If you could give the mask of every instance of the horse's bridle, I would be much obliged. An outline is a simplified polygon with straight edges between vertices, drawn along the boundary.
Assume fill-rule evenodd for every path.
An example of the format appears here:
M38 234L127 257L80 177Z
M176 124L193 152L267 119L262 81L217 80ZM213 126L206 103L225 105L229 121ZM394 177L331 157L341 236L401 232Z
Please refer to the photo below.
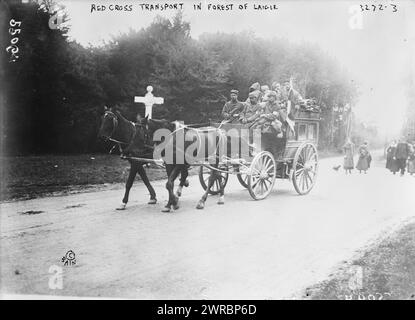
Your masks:
M112 137L114 134L118 126L118 119L117 115L113 112L109 110L106 110L104 114L104 119L106 116L110 116L113 122L113 127L112 131L109 136L103 136L108 140L117 143L118 146L121 153L123 150L121 146L122 145L127 145L127 148L133 141L136 134L136 128L133 122L130 121L131 125L132 125L134 130L129 142L126 142L115 139ZM111 152L115 146L111 149L110 154Z
M113 124L113 128L111 134L108 136L103 136L108 140L117 143L118 146L121 153L123 152L123 147L122 149L121 145L127 145L126 149L132 144L137 133L136 123L135 125L132 121L129 121L130 123L133 127L133 133L128 142L121 141L116 139L112 138L118 126L118 119L117 115L113 112L109 110L107 110L104 114L104 118L108 115L112 118ZM148 131L149 130L145 128L144 129L142 124L137 124L140 128L144 130L144 147L148 148L152 150L154 149L154 147L151 143L151 140ZM115 146L111 149L110 154L111 152ZM148 154L152 154L152 151L149 153Z

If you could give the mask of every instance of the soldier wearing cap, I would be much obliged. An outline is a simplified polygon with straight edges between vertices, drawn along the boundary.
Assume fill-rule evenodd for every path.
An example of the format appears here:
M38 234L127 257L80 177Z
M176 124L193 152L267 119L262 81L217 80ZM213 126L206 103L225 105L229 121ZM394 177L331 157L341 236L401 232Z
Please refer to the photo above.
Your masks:
M238 90L231 90L230 95L231 100L225 103L225 104L222 111L222 117L226 120L231 120L229 121L234 122L238 121L245 107L243 103L238 100L238 96L239 92Z
M261 103L262 112L256 121L253 127L259 128L264 132L272 132L271 128L274 130L278 137L282 137L283 125L283 120L280 115L281 106L276 102L277 95L275 91L269 91L267 102Z
M264 85L260 87L262 88L260 89L262 94L262 98L261 102L266 102L268 99L268 95L270 92L269 86L268 85Z
M258 102L259 92L257 91L253 91L249 93L248 100L245 104L245 107L242 116L241 121L243 124L250 123L254 122L260 115L262 110L261 106Z
M257 94L257 98L258 104L261 101L262 97L261 87L259 82L255 82L257 83L252 84L249 89L249 93L253 93L252 92ZM249 97L248 97L245 102L249 102Z

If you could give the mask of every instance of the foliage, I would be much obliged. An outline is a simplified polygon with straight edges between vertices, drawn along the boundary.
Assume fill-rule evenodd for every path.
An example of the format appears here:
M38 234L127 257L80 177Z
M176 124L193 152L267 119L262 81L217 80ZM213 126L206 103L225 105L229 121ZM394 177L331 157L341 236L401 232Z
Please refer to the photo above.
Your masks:
M356 98L356 89L338 63L316 46L305 43L293 44L284 39L263 40L251 33L229 34L204 34L197 40L190 37L190 24L182 19L181 12L171 20L159 17L145 29L130 31L119 35L100 47L85 47L67 38L67 26L55 30L48 28L48 21L53 14L48 10L54 3L50 0L40 5L36 3L10 5L11 16L22 19L22 34L20 40L21 59L14 63L6 63L5 75L8 80L6 103L6 123L3 134L9 153L86 152L101 150L96 138L99 120L104 105L117 106L128 119L134 120L138 112L144 114L144 107L133 102L136 95L144 96L146 86L150 84L154 87L154 95L165 97L165 104L154 108L154 117L195 123L219 118L220 112L232 88L240 89L242 101L246 99L249 86L255 82L269 85L274 81L282 81L293 76L295 86L305 98L314 97L323 108L320 141L327 146L334 144L334 129L333 106L343 107L347 104L352 105Z

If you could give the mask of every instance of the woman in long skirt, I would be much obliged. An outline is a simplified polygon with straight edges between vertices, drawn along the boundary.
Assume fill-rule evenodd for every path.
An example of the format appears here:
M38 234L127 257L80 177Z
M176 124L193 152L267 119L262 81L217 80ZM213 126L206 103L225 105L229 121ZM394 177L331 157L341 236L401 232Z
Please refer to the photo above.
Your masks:
M363 170L366 175L368 168L369 170L370 162L370 153L368 149L368 143L364 141L363 145L360 146L358 150L359 158L356 167L357 171L358 169L360 174Z
M396 140L393 140L390 146L387 148L386 153L386 168L389 169L394 175L398 171L398 167L396 162L393 158L395 153L396 147L397 145Z
M347 141L345 145L343 146L344 158L343 167L345 171L346 175L347 173L351 174L351 170L354 169L354 158L353 160L354 154L354 145L349 138Z

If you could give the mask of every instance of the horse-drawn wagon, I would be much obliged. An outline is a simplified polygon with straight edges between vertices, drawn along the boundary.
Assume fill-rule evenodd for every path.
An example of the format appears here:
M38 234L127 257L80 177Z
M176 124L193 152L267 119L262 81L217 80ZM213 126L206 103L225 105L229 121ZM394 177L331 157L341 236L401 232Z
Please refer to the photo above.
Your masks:
M293 130L287 127L287 133L281 138L277 138L273 133L261 133L261 146L252 146L250 141L240 139L240 144L249 144L249 157L234 154L230 157L222 157L218 166L215 167L207 163L200 167L199 178L202 187L206 190L208 186L208 181L213 170L219 173L223 184L226 185L230 174L235 174L243 187L247 188L252 198L258 200L266 198L273 189L276 179L288 179L292 181L294 188L298 194L303 195L310 192L316 182L318 167L318 156L317 149L319 129L320 112L301 110L296 115ZM247 124L211 123L211 126L219 128L225 131L246 129L250 130ZM216 180L208 192L213 195L220 192L220 182Z
M135 124L125 119L117 110L105 110L99 135L105 139L116 143L119 147L122 158L130 161L131 167L124 197L120 208L124 210L128 201L128 197L136 172L140 174L150 193L150 204L157 203L156 195L146 175L143 165L149 163L163 164L168 176L166 187L169 193L169 200L163 212L178 208L178 198L181 194L182 187L187 185L188 166L200 166L199 179L205 192L196 208L202 209L208 194L220 194L218 204L224 204L224 189L230 174L235 174L242 186L246 187L254 200L265 199L273 189L276 179L290 179L299 195L307 194L313 187L317 178L318 162L317 148L320 116L318 109L300 109L291 123L293 127L287 127L282 137L278 137L273 133L262 132L251 128L245 124L219 123L201 124L192 126L165 120L144 119L139 123ZM180 175L180 183L176 195L173 191L174 181ZM155 134L161 132L164 138L155 139ZM255 133L251 134L252 130L258 132L260 139L255 139ZM236 138L236 153L233 148ZM189 148L197 144L197 148ZM247 131L248 135L240 134Z

